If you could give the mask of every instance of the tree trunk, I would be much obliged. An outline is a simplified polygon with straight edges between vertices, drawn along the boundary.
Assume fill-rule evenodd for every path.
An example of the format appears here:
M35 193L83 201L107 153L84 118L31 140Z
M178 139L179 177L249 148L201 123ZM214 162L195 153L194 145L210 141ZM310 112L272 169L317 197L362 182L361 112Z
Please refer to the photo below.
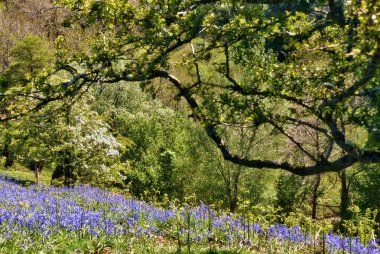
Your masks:
M316 181L315 181L313 189L312 206L312 219L316 219L317 215L317 200L319 195L318 194L318 189L320 185L321 177L321 176L319 173L316 177Z
M74 176L74 170L72 166L72 162L71 153L69 153L70 157L65 158L64 171L65 180L64 182L65 186L68 186L74 184L75 181Z
M36 184L39 185L40 183L40 175L42 171L44 165L44 161L42 160L37 161L33 160L29 163L29 169L34 172L36 180Z
M231 198L232 198L230 204L230 211L233 212L235 211L238 205L238 200L239 186L239 182L241 167L239 167L235 175L234 174L233 182L233 186Z
M40 182L39 179L39 174L40 176L38 167L35 167L35 175L36 179L36 183L38 186Z
M14 162L14 160L8 144L5 144L5 146L2 154L3 154L4 157L5 155L5 161L4 166L5 168L9 168L13 166Z
M339 174L341 181L341 192L340 194L341 196L340 213L341 218L342 222L344 220L350 219L350 215L348 211L348 209L350 205L351 202L349 192L349 184L347 178L347 174L345 170L344 170L339 173Z
M229 209L230 207L230 212L232 212L232 213L236 210L238 201L237 194L237 192L235 192L230 196Z
M14 158L12 152L10 148L10 145L12 141L12 139L9 133L9 129L10 127L8 122L6 122L6 126L4 144L4 148L2 152L2 154L5 158L5 162L4 166L5 168L9 168L13 166L14 162Z

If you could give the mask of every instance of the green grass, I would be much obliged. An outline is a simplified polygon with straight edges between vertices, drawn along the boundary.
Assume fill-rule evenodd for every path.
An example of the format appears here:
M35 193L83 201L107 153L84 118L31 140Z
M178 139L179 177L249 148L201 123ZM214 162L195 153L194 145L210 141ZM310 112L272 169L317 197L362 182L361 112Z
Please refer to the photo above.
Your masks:
M28 183L32 184L36 183L36 180L34 172L33 172L28 169L17 163L15 163L15 165L10 168L6 169L3 167L3 163L4 164L2 160L0 160L0 174L11 178L15 178L25 182L26 184ZM40 183L44 184L45 185L50 185L52 174L52 172L48 170L42 170L40 177Z

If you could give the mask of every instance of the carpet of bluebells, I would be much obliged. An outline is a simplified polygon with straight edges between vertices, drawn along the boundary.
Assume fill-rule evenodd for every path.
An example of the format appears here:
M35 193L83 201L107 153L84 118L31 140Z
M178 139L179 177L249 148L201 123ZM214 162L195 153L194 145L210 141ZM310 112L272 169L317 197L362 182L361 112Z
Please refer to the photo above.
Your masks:
M345 237L331 233L322 235L317 233L312 234L304 231L298 226L288 227L278 224L263 226L258 223L250 222L249 218L239 215L234 215L214 210L204 204L191 208L187 206L180 208L172 207L168 209L157 208L152 204L125 198L124 196L104 191L98 188L79 186L72 188L58 188L33 185L29 187L24 187L0 177L0 253L32 253L43 252L47 253L62 252L65 247L68 253L72 251L94 251L109 246L112 251L117 249L121 253L140 248L136 253L143 253L142 245L146 253L157 250L157 246L172 246L176 251L181 250L185 252L196 249L238 248L246 252L263 253L320 253L322 248L328 253L380 253L379 243L374 240L369 240L365 246L355 237Z

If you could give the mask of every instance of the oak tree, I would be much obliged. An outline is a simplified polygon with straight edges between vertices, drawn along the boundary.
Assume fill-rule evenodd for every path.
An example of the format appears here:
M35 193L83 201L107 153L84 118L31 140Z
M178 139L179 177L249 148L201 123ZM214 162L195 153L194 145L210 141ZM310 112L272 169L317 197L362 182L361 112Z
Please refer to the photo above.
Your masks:
M202 125L225 159L239 165L256 168L283 169L299 175L309 175L332 171L340 171L357 163L380 163L380 152L377 147L364 147L365 142L353 140L351 133L363 129L369 136L379 128L379 122L375 120L379 110L370 100L379 93L380 32L379 27L379 0L347 1L333 0L309 1L249 0L245 1L223 0L177 0L104 1L60 0L56 3L72 10L72 17L65 23L67 27L95 27L97 32L92 52L61 58L54 70L45 75L41 75L32 88L16 94L5 90L0 99L14 109L12 116L2 117L2 122L38 109L53 101L59 101L63 98L79 96L94 84L107 85L121 81L137 82L149 87L158 79L165 79L176 95L185 101L194 119ZM249 128L257 132L270 133L261 145L271 147L276 140L286 140L297 150L301 161L280 155L273 158L241 156L237 148L225 141L221 132L227 126L232 133L237 128ZM15 106L15 96L29 97L30 106L21 108ZM304 143L304 136L296 133L318 132L319 141L311 139ZM286 151L289 145L285 143L280 150Z

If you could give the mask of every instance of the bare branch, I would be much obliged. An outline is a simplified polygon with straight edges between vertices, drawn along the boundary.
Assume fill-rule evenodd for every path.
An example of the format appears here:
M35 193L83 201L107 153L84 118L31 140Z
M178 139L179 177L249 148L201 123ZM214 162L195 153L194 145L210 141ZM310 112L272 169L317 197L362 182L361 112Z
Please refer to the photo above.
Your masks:
M285 136L294 144L295 144L298 149L299 149L311 159L312 161L317 162L317 159L309 152L304 148L303 148L302 144L296 141L293 137L286 133L284 129L279 126L272 121L267 121L278 130Z

